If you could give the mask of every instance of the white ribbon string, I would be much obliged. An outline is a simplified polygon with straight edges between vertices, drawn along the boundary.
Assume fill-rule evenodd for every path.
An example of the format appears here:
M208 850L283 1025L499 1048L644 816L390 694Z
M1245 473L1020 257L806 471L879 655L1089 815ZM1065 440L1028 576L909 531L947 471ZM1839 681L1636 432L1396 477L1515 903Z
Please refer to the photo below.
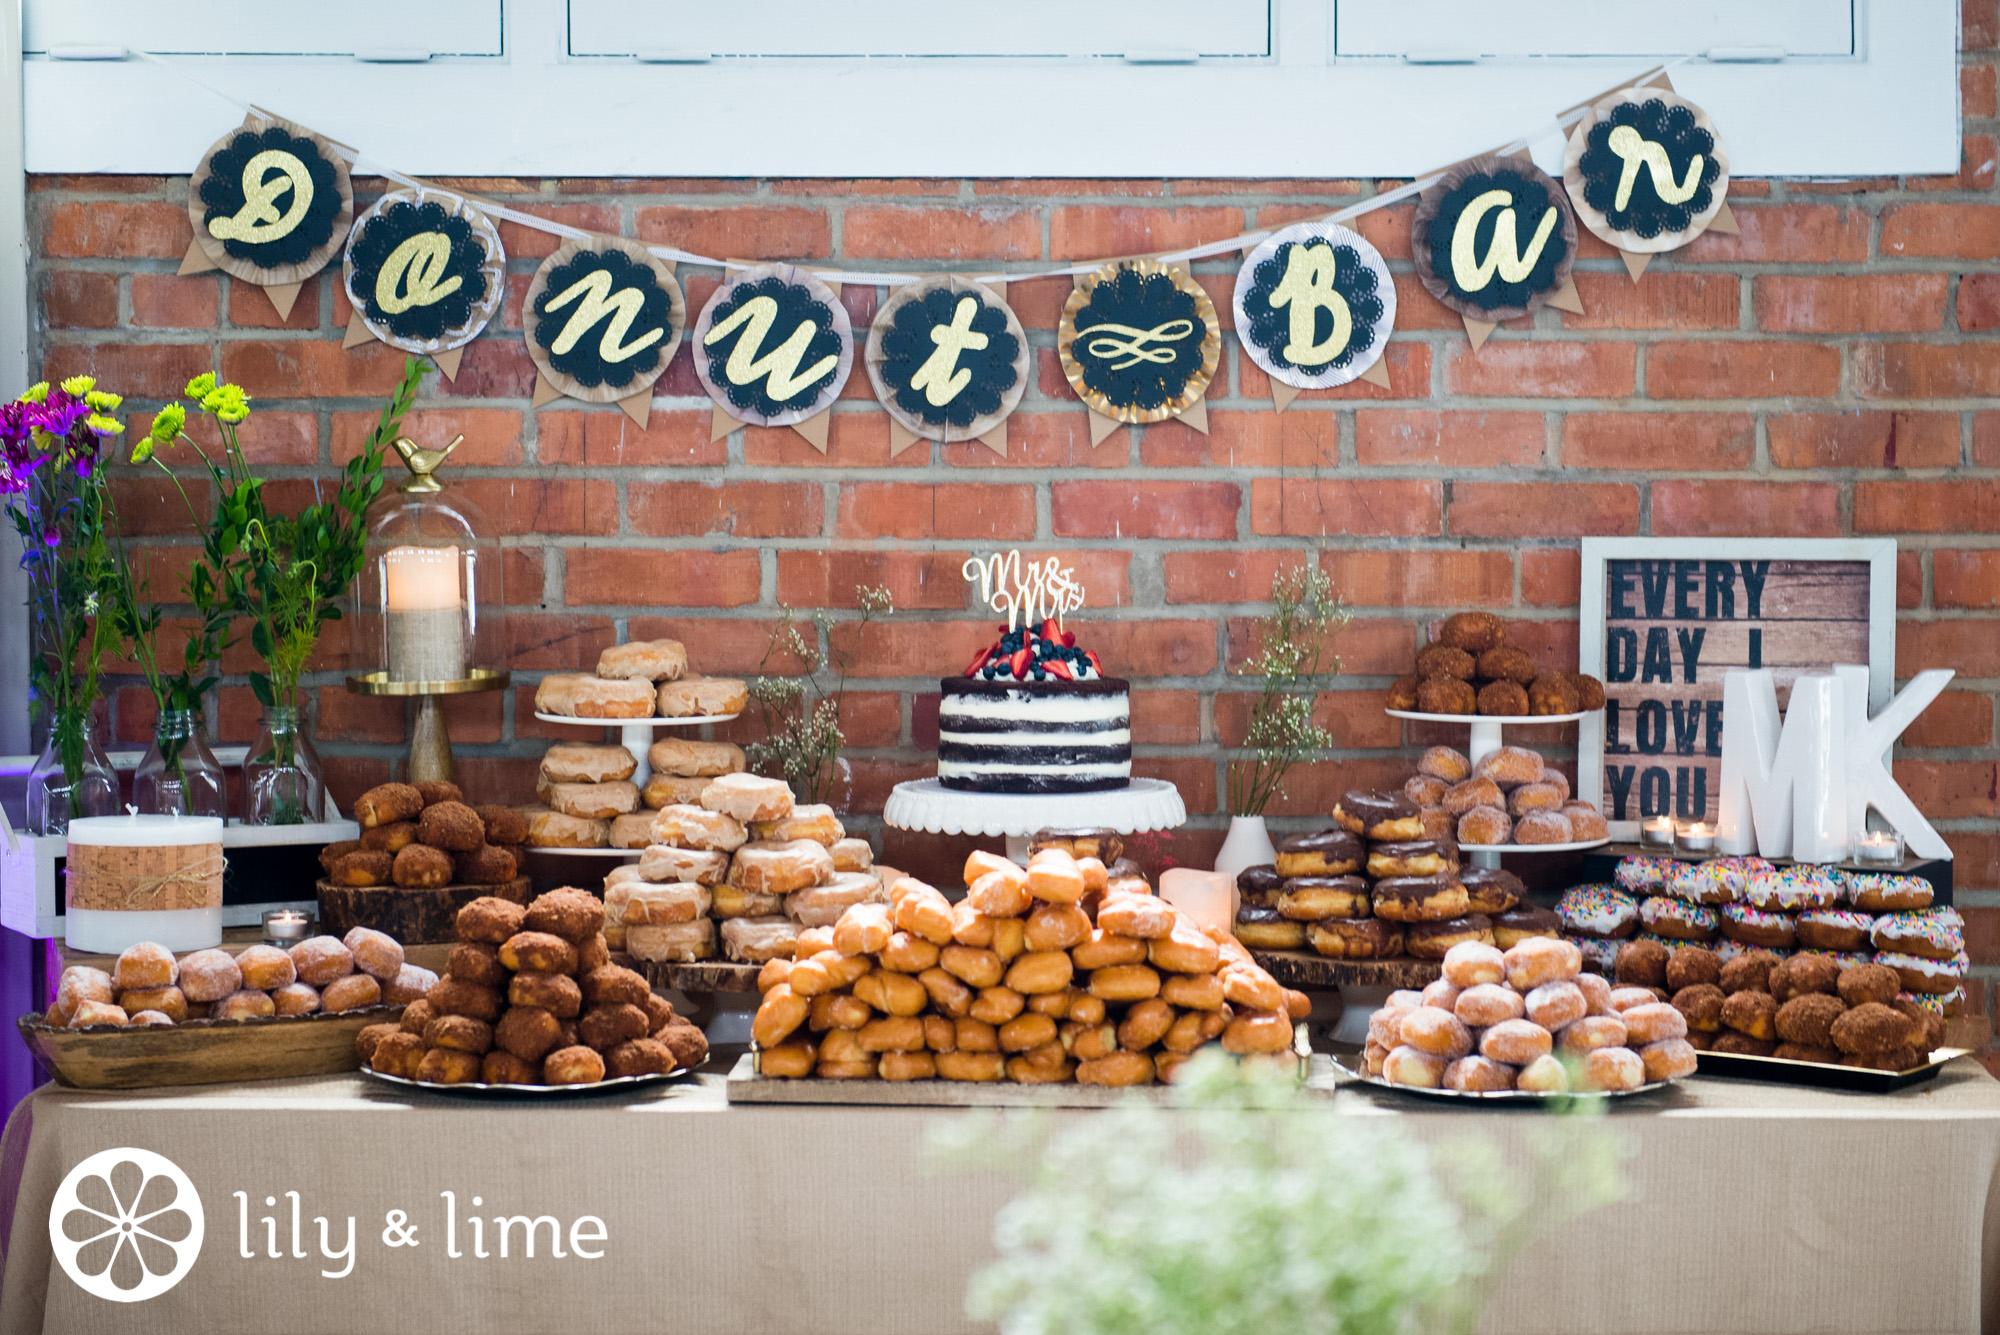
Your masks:
M1692 59L1685 54L1658 66L1560 115L1540 129L1489 151L1494 157L1515 154L1553 133L1565 135L1608 92L1641 85ZM1317 221L1341 224L1426 191L1446 174L1441 170L1361 200ZM482 197L466 195L482 211L496 218L568 239L590 242L596 233L530 214ZM1183 263L1251 249L1274 234L1266 229L1151 257L1164 264ZM830 283L898 287L933 275L927 273L797 268ZM153 63L248 114L271 114L202 80L178 64L153 53L134 49L129 54ZM337 143L355 173L378 175L406 189L443 189L398 171ZM1107 260L1090 260L1062 267L1022 272L994 272L988 277L1009 283L1054 277L1073 277L1096 272ZM670 246L649 244L644 247L655 256L683 264L730 269L744 266Z

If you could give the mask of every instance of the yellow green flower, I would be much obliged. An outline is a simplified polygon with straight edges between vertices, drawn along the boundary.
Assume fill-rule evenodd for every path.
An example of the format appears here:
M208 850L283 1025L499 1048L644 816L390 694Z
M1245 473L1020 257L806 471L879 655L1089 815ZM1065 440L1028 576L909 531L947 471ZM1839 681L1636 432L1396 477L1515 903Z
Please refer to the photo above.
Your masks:
M83 397L93 389L96 383L93 377L80 375L65 379L61 384L64 391L74 396Z
M185 391L185 397L198 402L202 401L216 388L216 379L213 373L204 373L188 381Z
M124 431L123 423L112 417L96 413L87 415L86 424L96 435L105 436L119 434Z
M251 398L240 387L232 384L224 384L205 395L202 400L202 407L215 415L220 422L227 424L241 423L249 414L248 404Z
M34 385L20 395L19 402L39 404L45 402L50 389L48 382L44 381Z
M170 446L178 439L185 427L186 410L178 404L168 403L153 419L147 439L135 447L134 462L144 462L136 450L143 449L148 458L156 447Z
M102 391L92 390L85 394L85 402L94 411L108 413L117 410L122 405L122 396Z

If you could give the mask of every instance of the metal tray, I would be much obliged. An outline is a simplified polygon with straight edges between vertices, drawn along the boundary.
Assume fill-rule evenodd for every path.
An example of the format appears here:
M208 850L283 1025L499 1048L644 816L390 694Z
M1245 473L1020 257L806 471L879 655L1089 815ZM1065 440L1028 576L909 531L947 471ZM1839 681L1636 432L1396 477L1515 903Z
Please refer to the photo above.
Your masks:
M691 1068L679 1068L672 1072L609 1078L589 1085L556 1085L490 1084L475 1082L444 1084L419 1081L362 1067L361 1073L377 1081L436 1094L492 1099L544 1099L585 1096L619 1090L628 1090L675 1080L690 1074Z
M1523 1106L1564 1100L1621 1098L1668 1089L1675 1081L1652 1082L1630 1090L1545 1092L1516 1090L1481 1092L1454 1091L1441 1088L1436 1089L1396 1084L1352 1066L1336 1057L1333 1065L1347 1079L1400 1093L1454 1102L1468 1101Z
M1934 1079L1946 1062L1969 1053L1971 1049L1946 1047L1934 1050L1925 1064L1904 1071L1890 1072L1846 1066L1751 1055L1698 1052L1698 1073L1704 1076L1747 1079L1868 1093L1889 1093Z

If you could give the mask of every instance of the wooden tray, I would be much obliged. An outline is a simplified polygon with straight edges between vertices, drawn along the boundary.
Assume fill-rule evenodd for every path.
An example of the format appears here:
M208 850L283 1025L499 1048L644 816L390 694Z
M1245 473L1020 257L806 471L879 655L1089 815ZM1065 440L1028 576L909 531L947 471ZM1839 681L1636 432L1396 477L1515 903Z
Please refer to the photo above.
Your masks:
M1252 950L1252 958L1284 986L1302 990L1347 986L1401 989L1420 989L1441 977L1441 963L1404 956L1373 960L1349 960L1328 958L1309 951Z
M17 1023L22 1039L41 1065L63 1085L86 1089L131 1089L179 1085L212 1084L351 1071L361 1067L354 1040L362 1027L399 1020L403 1006L374 1006L354 1011L232 1021L190 1020L176 1026L56 1028L43 1024L41 1015L23 1015Z
M490 885L456 885L424 889L338 886L322 878L317 885L320 932L342 938L356 925L382 930L406 946L456 942L455 918L458 910L479 897L493 896L524 904L529 901L532 882L529 876L518 876L509 882Z
M762 965L717 960L688 963L632 960L630 966L643 975L654 989L674 989L690 993L755 993Z

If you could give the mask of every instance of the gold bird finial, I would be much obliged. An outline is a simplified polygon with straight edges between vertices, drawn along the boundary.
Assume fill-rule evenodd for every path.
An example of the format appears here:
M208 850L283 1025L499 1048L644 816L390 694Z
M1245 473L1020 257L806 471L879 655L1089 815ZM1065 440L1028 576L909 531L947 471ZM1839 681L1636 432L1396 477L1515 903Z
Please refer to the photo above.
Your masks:
M394 439L393 446L412 474L400 489L409 493L434 493L444 489L444 483L433 476L435 471L465 438L461 435L454 437L443 449L423 449L407 438Z

